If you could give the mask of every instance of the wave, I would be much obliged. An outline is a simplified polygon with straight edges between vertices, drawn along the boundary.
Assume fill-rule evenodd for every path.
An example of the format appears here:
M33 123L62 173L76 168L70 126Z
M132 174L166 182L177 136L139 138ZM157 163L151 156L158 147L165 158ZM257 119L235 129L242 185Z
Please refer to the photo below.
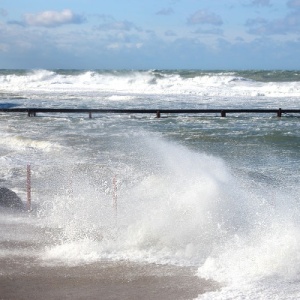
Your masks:
M55 150L61 150L61 146L57 144L49 141L44 140L44 141L27 138L23 136L4 136L6 137L2 137L0 141L0 145L9 148L16 150L16 149L21 150L30 149L37 150L41 150L45 152L49 152Z
M58 244L47 247L41 255L41 259L46 264L66 264L73 265L92 262L105 259L180 265L199 266L198 275L202 277L212 279L224 284L224 288L215 295L206 294L208 298L223 299L224 295L234 295L238 298L239 293L264 296L270 295L270 299L281 289L276 286L279 277L282 282L295 282L300 271L300 262L298 254L300 247L299 212L296 195L292 193L288 195L279 188L274 187L271 194L268 187L254 187L251 178L238 178L222 159L202 153L196 153L184 147L159 139L152 140L146 144L155 159L154 170L146 170L142 167L118 174L118 209L116 213L112 204L112 179L114 173L109 170L99 172L83 173L72 171L72 195L56 195L46 210L41 206L40 215L48 227L58 226L62 231ZM289 289L293 285L287 284L284 288ZM101 184L95 185L94 180Z
M257 77L250 75L253 73L231 72L211 72L189 71L160 71L156 70L134 71L99 71L95 70L79 71L74 71L60 70L56 71L46 70L34 70L25 72L15 71L8 74L0 71L0 90L6 92L39 93L49 93L53 94L62 93L70 93L88 96L95 96L95 94L112 93L110 92L130 94L164 94L177 95L222 96L298 96L300 95L300 88L298 81L282 82L263 82L252 79Z

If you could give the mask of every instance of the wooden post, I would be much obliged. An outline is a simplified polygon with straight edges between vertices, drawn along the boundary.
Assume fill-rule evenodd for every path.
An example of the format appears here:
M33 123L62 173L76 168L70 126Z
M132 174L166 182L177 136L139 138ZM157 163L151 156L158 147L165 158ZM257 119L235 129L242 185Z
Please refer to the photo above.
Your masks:
M279 119L282 115L282 111L280 107L277 112L277 117L279 117Z
M221 110L221 117L226 117L226 112L223 110Z
M31 167L29 163L27 166L27 208L29 212L31 209Z
M156 117L159 118L161 117L160 111L157 111L156 113Z
M35 117L36 116L36 112L34 111L28 110L28 117Z
M89 117L91 120L92 116L92 113L90 111L89 113Z

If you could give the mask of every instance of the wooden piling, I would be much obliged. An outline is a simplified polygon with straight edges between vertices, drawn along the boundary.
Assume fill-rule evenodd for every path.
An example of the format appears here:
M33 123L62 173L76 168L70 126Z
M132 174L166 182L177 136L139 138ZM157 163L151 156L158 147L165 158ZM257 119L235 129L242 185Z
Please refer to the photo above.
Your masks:
M31 209L31 167L29 163L27 166L27 208L29 212Z
M35 117L36 115L36 111L28 110L28 117Z

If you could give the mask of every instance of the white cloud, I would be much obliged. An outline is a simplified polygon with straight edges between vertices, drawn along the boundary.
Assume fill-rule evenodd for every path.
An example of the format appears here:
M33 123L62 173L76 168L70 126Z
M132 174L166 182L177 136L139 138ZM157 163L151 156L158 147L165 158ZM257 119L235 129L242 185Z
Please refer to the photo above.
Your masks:
M174 10L171 8L165 8L161 10L156 13L158 15L170 15L174 13Z
M261 18L251 19L247 20L245 25L249 28L247 33L258 35L285 35L290 33L294 33L299 34L300 32L300 11L296 10L281 19L276 19L271 21L267 21L266 19Z
M222 18L219 16L213 13L203 10L199 10L196 12L188 18L188 24L192 25L199 24L208 24L215 25L219 26L223 24Z
M220 28L206 29L202 29L200 28L193 32L193 33L197 34L212 35L223 35L223 30L219 29Z
M104 23L98 26L98 29L107 31L111 30L124 31L129 31L134 30L141 31L141 29L133 23L128 21L114 21L112 22Z
M67 9L60 11L46 11L40 12L36 14L25 14L24 17L24 24L29 26L48 27L55 27L67 24L78 24L83 23L85 19L82 16L74 14L71 10Z
M119 43L114 43L107 45L107 49L117 50L125 48L130 49L140 49L143 45L143 43L127 43L123 44Z
M166 32L165 30L165 36L171 37L176 36L178 35L173 31L171 30L167 30Z

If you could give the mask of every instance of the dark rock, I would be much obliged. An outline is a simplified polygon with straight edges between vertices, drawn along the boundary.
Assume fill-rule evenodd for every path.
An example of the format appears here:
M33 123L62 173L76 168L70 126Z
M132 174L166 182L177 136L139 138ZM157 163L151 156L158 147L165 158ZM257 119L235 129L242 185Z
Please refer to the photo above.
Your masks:
M9 208L22 209L24 208L23 202L22 201L18 195L16 193L9 189L4 187L0 187L0 206Z

